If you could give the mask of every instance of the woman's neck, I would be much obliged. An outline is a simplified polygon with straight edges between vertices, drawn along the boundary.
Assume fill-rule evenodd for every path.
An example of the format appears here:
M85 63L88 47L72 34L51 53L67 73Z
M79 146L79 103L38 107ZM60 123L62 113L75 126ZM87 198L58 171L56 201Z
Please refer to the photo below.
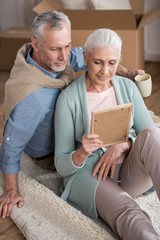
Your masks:
M110 88L111 86L112 88L112 84L111 81L107 82L108 83L102 84L94 83L90 78L86 76L86 86L87 92L94 92L99 93L104 91Z

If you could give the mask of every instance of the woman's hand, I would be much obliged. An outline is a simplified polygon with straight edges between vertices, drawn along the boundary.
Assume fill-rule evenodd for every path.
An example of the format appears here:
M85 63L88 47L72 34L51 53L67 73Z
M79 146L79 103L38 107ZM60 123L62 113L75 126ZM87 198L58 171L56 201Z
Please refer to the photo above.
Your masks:
M91 155L93 151L97 150L97 149L102 147L103 146L103 142L99 139L99 135L93 134L86 134L82 136L82 148L84 152L87 156Z
M99 139L99 135L93 134L86 134L82 136L82 147L76 151L73 155L73 161L75 165L80 166L82 165L88 156L92 154L92 152L103 146L103 142Z
M99 170L98 179L100 180L103 176L103 180L107 180L106 179L111 168L111 172L110 176L111 178L113 177L116 165L116 164L121 163L123 162L131 147L131 142L129 141L127 142L118 144L110 146L108 150L103 154L98 163L97 163L93 172L93 176L96 176Z

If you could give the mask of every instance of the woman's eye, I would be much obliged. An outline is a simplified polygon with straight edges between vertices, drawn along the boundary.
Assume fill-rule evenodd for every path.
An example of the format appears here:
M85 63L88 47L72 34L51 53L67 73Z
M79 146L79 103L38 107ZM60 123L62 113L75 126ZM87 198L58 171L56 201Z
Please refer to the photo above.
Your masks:
M110 63L111 65L115 65L117 63L115 61L111 61Z
M100 61L96 61L93 63L97 64L101 64L101 62Z

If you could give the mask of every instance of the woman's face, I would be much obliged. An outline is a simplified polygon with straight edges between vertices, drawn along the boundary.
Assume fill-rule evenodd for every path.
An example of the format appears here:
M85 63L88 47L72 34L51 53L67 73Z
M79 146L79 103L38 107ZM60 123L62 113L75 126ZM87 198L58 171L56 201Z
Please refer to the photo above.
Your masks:
M84 55L85 63L86 63L88 70L87 77L92 83L93 84L103 85L108 84L108 82L112 79L116 72L119 62L119 55L118 50L114 47L110 46L106 46L104 47L100 47L96 48L90 53L89 53L88 57L85 57L85 52Z

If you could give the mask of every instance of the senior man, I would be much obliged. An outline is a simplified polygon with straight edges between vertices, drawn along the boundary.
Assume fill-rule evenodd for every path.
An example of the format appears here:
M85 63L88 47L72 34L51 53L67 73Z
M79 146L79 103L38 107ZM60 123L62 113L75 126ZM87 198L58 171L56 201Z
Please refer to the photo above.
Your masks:
M23 206L24 202L23 198L18 191L18 184L17 175L20 170L20 158L23 151L41 165L51 169L53 165L54 145L54 110L57 97L62 89L73 81L73 71L79 71L87 68L83 59L83 47L71 48L71 25L67 16L62 13L55 11L47 11L36 16L32 25L32 33L31 44L25 44L18 52L9 79L6 84L5 89L4 114L5 123L4 134L0 155L0 168L3 173L4 179L4 190L3 194L0 198L0 216L4 218L9 216L13 207L16 203L19 208ZM143 74L144 70L130 70L119 64L117 74L125 76L131 79L138 73Z

